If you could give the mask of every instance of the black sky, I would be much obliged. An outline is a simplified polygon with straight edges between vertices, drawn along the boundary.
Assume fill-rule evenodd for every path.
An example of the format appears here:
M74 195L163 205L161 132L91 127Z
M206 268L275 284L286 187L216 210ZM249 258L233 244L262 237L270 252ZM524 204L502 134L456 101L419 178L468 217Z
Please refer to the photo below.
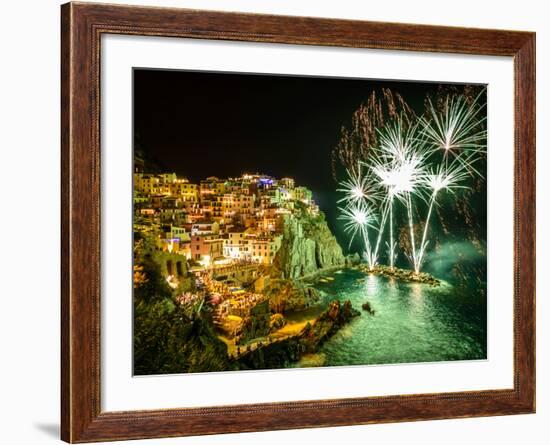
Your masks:
M313 190L315 199L331 221L335 200L334 195L335 183L331 174L331 153L338 141L341 127L350 123L352 114L374 89L389 88L401 94L408 104L420 112L426 94L435 92L438 85L433 83L394 82L357 79L327 78L139 69L134 69L134 120L135 146L164 170L173 171L195 182L209 176L225 177L257 172L280 178L286 176L294 177L298 185L304 185Z

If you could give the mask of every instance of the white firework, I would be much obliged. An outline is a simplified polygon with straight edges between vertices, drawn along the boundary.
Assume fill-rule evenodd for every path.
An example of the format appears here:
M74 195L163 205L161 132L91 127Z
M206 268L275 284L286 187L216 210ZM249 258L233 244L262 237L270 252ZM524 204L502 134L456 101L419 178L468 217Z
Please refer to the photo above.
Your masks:
M368 206L363 203L361 203L339 208L341 215L337 218L344 221L344 228L351 236L351 243L356 235L369 227L373 227L373 225L376 221L376 217L371 207Z
M379 144L378 151L382 159L387 162L397 163L404 162L410 155L418 150L416 133L417 135L417 124L405 123L403 117L401 116L389 122L378 132Z
M373 167L373 171L378 179L381 186L385 188L389 196L401 199L405 198L408 193L422 193L418 186L423 183L426 169L422 158L416 155L409 155L397 163L393 163L389 165L377 165Z
M465 189L470 188L462 183L470 177L469 173L466 167L467 161L461 162L458 157L453 160L450 165L440 164L435 168L431 169L426 175L426 186L431 192L427 216L424 225L423 233L419 249L414 262L414 269L417 274L419 272L425 257L426 248L428 244L427 237L430 219L438 194L442 191L448 191L454 193L454 189Z
M469 104L464 96L447 97L443 109L438 111L432 100L428 99L429 116L420 118L420 123L422 127L421 134L434 152L442 152L445 163L449 157L455 157L460 163L473 155L478 156L486 151L487 132L482 124L486 121L486 117L483 113L486 107L478 102L483 91ZM463 165L469 173L481 175L474 167L474 162L468 162ZM467 158L458 156L463 153Z
M378 254L386 224L389 220L388 256L390 267L394 266L397 244L394 240L394 200L405 206L411 249L410 258L415 272L419 273L425 257L430 218L439 195L444 192L454 193L458 189L467 189L466 181L474 174L483 178L476 164L485 157L487 133L484 124L486 117L484 111L486 105L478 103L483 91L470 103L462 96L448 96L445 100L444 107L439 111L428 98L428 112L426 117L405 119L401 116L390 121L377 131L379 145L369 148L368 157L360 162L355 169L347 169L345 181L340 182L338 191L345 195L337 202L343 204L339 218L344 221L345 232L351 236L350 245L357 235L362 238L368 263L371 268L377 264ZM413 216L418 212L418 200L426 202L428 209L419 246L416 245ZM375 244L371 244L368 231L376 226L377 231Z
M374 227L377 219L376 215L371 206L368 205L364 202L360 202L355 204L351 204L344 207L340 207L339 209L341 213L338 219L344 221L344 231L350 235L350 246L356 236L360 236L365 248L367 258L370 266L372 267L375 265L371 262L372 258L372 250L368 234L368 229Z
M337 191L345 194L342 198L338 200L338 203L353 204L357 204L365 200L374 203L380 199L381 195L372 180L371 175L368 169L362 169L360 162L356 169L347 169L346 172L347 177L344 181L340 182Z
M432 194L437 194L440 190L452 191L458 188L468 188L467 186L460 184L469 177L468 170L464 167L464 163L456 159L450 164L452 165L445 166L441 164L434 168L429 169L425 176L425 184L432 192Z
M385 206L383 210L379 235L373 252L377 256L386 221L389 217L390 233L389 252L390 268L394 265L396 243L393 238L393 206L395 197L406 206L411 240L413 262L415 262L416 254L414 241L412 196L424 199L425 191L423 186L425 179L428 158L430 153L424 139L418 137L419 128L418 124L404 124L403 118L398 118L383 127L379 132L380 145L374 152L378 155L371 160L372 170L379 184L386 192Z

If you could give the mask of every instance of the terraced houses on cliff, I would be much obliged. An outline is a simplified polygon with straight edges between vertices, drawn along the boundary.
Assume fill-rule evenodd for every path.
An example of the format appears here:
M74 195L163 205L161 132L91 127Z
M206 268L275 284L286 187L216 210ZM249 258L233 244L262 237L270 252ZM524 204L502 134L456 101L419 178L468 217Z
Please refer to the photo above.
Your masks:
M209 177L196 184L173 173L150 174L139 172L134 174L134 231L146 231L156 236L159 250L181 254L199 267L251 262L266 265L271 265L281 244L285 219L292 217L298 204L312 214L317 214L319 210L313 199L311 191L305 187L296 185L292 178L277 179L266 175L256 174L247 174L234 178Z

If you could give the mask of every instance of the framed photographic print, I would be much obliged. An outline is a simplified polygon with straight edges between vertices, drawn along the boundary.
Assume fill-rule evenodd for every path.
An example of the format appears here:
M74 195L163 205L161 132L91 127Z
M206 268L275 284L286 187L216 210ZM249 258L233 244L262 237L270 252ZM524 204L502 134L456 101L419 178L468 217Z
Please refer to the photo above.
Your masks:
M461 417L532 413L535 409L535 37L534 33L124 6L70 3L62 6L62 436L69 443Z

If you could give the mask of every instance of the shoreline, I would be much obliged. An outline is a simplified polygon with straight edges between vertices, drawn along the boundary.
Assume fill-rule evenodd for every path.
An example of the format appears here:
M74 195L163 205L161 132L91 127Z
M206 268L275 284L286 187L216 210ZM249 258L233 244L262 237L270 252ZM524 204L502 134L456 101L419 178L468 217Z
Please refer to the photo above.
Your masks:
M326 268L320 269L316 272L305 276L294 279L295 281L307 283L311 281L314 281L324 274L329 273L348 268L352 268L351 267L344 264L343 265L339 265Z
M277 355L282 353L281 349L288 343L292 343L293 355L301 357L306 351L295 350L295 343L299 343L305 334L306 326L313 327L328 309L333 301L326 306L320 302L301 310L294 310L284 315L287 323L281 328L266 335L251 339L239 345L234 340L223 335L218 336L226 345L229 359L237 362L250 355L254 355L261 349L268 357L272 349L277 349ZM429 274L423 272L416 274L410 270L398 268L391 268L385 265L378 265L371 270L365 262L353 265L340 265L322 269L312 274L292 280L299 283L313 287L326 282L320 281L326 275L333 275L337 272L349 269L368 275L383 276L407 283L414 282L436 287L442 282ZM374 316L374 310L362 306L354 309L348 301L351 310L358 313L362 310ZM314 342L308 346L307 353L314 354L318 352L319 342ZM345 324L335 323L339 326L333 330L332 335ZM294 363L299 360L289 360Z

